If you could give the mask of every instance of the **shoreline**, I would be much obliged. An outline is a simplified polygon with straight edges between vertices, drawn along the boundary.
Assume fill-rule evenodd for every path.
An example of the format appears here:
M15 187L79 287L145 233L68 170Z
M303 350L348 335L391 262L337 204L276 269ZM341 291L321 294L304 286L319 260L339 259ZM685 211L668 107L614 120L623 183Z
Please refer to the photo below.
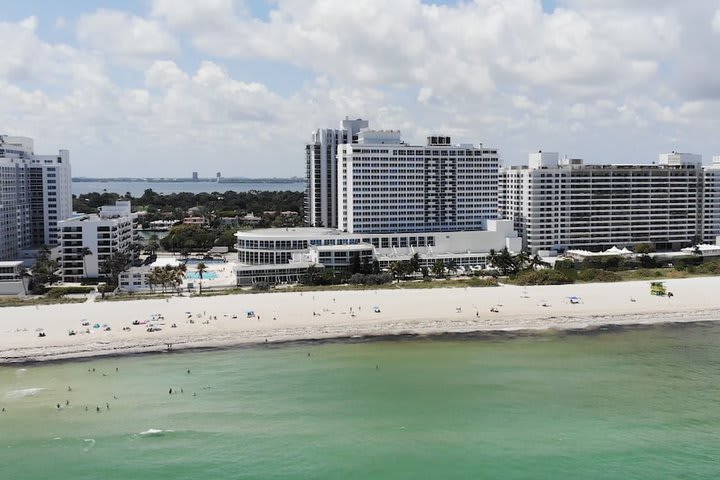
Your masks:
M592 335L602 333L619 333L631 331L670 328L704 327L719 324L720 320L697 319L684 321L669 320L661 322L639 323L607 323L582 327L560 329L552 327L540 329L451 331L426 333L414 332L387 333L317 338L299 338L266 342L218 343L211 345L204 345L191 343L181 344L180 348L168 350L160 345L129 347L121 351L94 350L88 354L83 351L72 351L54 354L41 358L32 357L12 359L0 358L0 367L43 365L56 363L87 362L100 359L120 358L135 356L177 355L189 353L216 352L254 348L280 348L306 345L347 344L428 340L435 341L511 340L519 338L532 338L557 335Z
M231 349L266 345L274 347L306 343L341 343L426 338L489 338L550 333L583 333L671 324L709 323L720 320L720 277L666 280L674 298L650 296L648 281L596 284L520 287L508 285L492 288L473 287L424 290L389 290L294 292L276 292L263 294L161 299L137 301L6 307L0 324L0 364L26 364L59 361L86 360L102 357ZM148 332L145 325L132 325L132 320L147 320L159 313L164 318L155 321L161 331ZM43 339L37 336L40 328L47 335ZM580 304L567 301L573 297L580 298ZM112 327L109 332L91 325ZM68 336L70 329L78 331L78 335ZM81 326L81 321L89 322L90 326Z

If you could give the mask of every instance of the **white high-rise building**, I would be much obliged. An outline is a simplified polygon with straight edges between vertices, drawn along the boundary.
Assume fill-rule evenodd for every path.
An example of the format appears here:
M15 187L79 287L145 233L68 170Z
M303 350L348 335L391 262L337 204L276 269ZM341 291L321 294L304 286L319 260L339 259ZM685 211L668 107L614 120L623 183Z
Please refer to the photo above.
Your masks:
M581 159L558 159L558 154L553 152L530 153L528 166L504 168L500 174L499 211L501 218L513 220L516 229L523 239L524 247L534 251L563 251L569 249L591 249L632 246L642 243L654 243L660 249L677 249L685 246L702 235L703 213L703 174L700 155L681 153L661 154L657 164L629 164L585 165Z
M117 201L115 206L103 206L98 214L84 215L59 222L58 226L60 230L60 249L59 262L62 273L62 280L68 282L76 282L84 278L96 278L100 276L103 263L115 253L126 253L132 256L131 245L136 239L137 231L137 214L131 213L131 205L129 201Z
M68 150L60 150L57 155L36 155L32 138L0 135L0 260L16 259L20 250L47 245L56 245L58 233L57 222L70 217L72 213L71 169Z
M306 221L310 226L337 227L338 204L337 191L338 178L337 173L337 145L356 142L360 131L369 127L369 121L360 119L351 120L346 117L342 122L339 129L318 129L313 132L311 143L306 145L306 182L305 209Z
M362 130L357 142L338 145L338 200L339 204L338 229L352 233L414 232L433 232L486 230L487 222L498 218L497 207L499 158L497 149L474 145L453 145L449 136L432 136L427 138L427 145L409 145L401 141L399 131Z
M714 156L712 164L703 169L703 219L702 238L704 243L709 243L716 244L720 234L720 156Z

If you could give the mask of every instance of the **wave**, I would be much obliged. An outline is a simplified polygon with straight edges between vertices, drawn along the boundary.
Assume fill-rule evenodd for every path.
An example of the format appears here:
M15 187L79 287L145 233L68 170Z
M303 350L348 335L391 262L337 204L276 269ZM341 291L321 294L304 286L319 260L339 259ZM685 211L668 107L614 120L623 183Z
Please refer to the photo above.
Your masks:
M140 432L139 435L144 436L160 436L166 433L170 433L174 431L172 430L167 430L155 429L151 428L143 432Z
M6 393L6 398L11 399L23 398L24 397L33 396L42 391L46 388L36 387L31 388L21 389L15 390L11 390Z
M89 451L90 449L94 447L96 443L95 439L89 438L88 439L84 439L84 441L87 445L88 444L83 450L85 452Z

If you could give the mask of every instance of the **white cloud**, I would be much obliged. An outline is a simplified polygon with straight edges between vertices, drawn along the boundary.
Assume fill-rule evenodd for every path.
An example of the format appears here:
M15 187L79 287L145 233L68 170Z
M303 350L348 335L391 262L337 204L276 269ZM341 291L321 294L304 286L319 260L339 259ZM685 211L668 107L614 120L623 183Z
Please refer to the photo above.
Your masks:
M720 9L715 12L715 13L713 17L712 24L712 28L715 33L720 33Z
M172 57L180 52L179 42L158 22L153 20L149 20L122 12L110 10L99 10L93 13L81 16L77 23L76 33L79 41L90 47L109 54L113 59L123 63L133 64L150 59L160 57Z
M477 0L437 6L415 0L344 2L341 9L334 0L273 0L267 20L254 19L244 1L220 0L185 2L154 0L146 17L119 11L101 10L57 23L77 26L74 45L46 42L34 16L17 23L0 22L0 42L6 46L0 69L0 130L34 136L39 144L71 148L76 174L119 175L141 170L149 175L182 174L202 167L240 176L303 174L302 146L313 128L336 125L346 115L371 119L372 127L401 129L406 140L420 143L427 134L445 132L462 142L480 142L499 147L507 164L526 160L526 152L543 147L596 161L650 161L661 151L680 147L672 143L681 138L689 150L709 155L720 151L713 125L720 112L720 91L714 79L720 76L717 3L709 0L679 3L674 0L559 0L552 14L543 11L539 0ZM303 79L292 83L299 70Z

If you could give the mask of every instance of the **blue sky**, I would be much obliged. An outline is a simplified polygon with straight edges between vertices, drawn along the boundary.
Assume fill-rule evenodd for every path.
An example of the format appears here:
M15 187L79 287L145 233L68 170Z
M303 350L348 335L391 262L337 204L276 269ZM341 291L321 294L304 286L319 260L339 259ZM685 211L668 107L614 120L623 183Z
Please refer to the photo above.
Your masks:
M406 142L419 142L429 133L448 133L457 141L498 146L506 164L524 163L530 150L544 149L599 162L651 162L664 150L700 152L708 163L720 150L713 126L720 110L716 60L720 54L720 15L716 1L702 0L681 4L673 0L476 0L472 1L370 0L348 3L325 0L132 0L120 2L0 1L0 38L7 52L0 68L0 132L34 137L38 153L69 148L75 175L95 176L146 175L187 175L194 170L248 176L303 175L303 146L313 129L336 126L345 115L370 119L371 127L401 129Z

